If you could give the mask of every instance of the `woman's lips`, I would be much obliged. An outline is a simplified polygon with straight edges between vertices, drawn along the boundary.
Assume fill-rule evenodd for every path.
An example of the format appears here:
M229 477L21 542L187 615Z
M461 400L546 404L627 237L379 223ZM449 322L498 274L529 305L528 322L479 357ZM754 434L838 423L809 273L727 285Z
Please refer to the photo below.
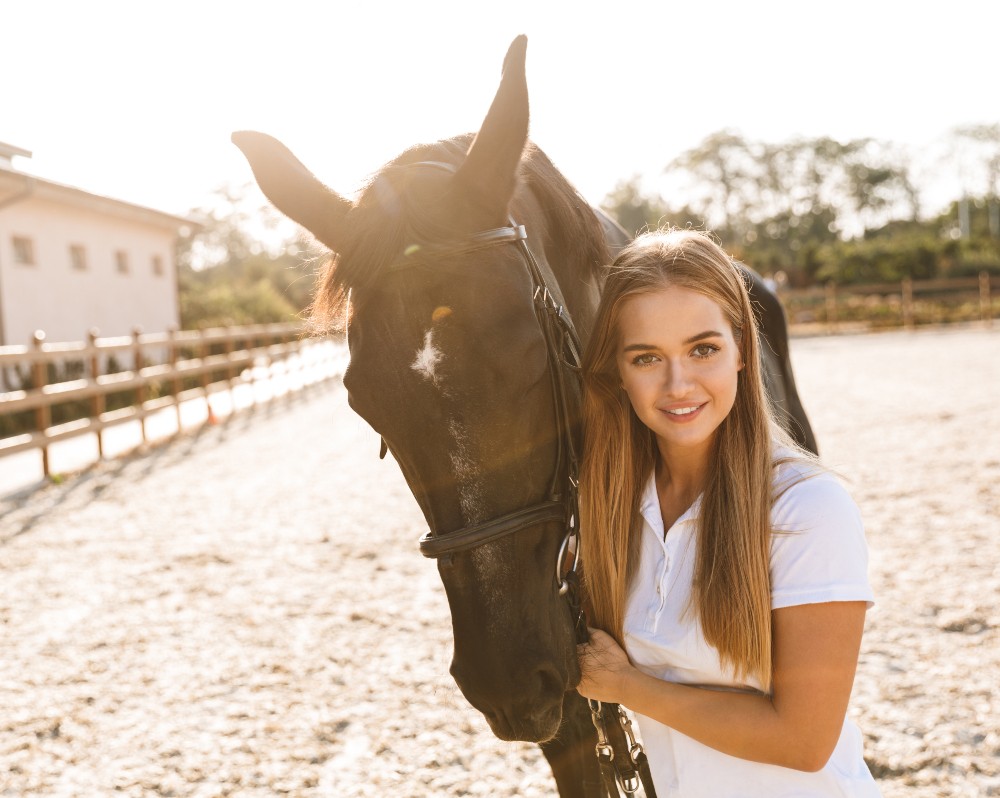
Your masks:
M690 423L698 417L707 403L689 403L687 404L676 404L669 407L659 408L660 413L666 417L670 422L681 424Z

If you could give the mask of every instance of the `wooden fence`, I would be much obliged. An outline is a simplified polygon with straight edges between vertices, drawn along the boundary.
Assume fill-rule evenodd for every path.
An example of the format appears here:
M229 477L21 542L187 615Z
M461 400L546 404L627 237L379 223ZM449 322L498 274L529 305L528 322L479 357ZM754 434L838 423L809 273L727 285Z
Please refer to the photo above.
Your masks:
M989 327L995 314L997 276L982 271L977 277L948 279L904 280L895 283L839 285L833 283L806 289L779 290L779 295L786 308L792 327L814 327L831 334L851 325L869 328L898 326L912 328L919 324L978 320Z
M304 385L334 375L329 363L317 364L316 357L334 357L329 339L308 338L300 324L265 325L145 334L137 330L130 336L100 338L93 330L86 342L46 343L44 332L36 332L32 346L0 346L0 368L6 393L0 393L0 422L6 421L7 437L0 437L0 457L40 447L44 474L50 475L48 448L53 443L89 433L97 435L98 457L104 457L103 430L126 422L139 421L143 443L147 441L146 419L152 414L172 406L177 410L177 432L182 432L181 407L184 402L198 398L205 402L209 420L215 419L209 396L217 391L232 391L236 385L248 385L252 390L256 381L273 377L276 369L289 376L289 369L301 369L295 384ZM53 425L54 408L65 414L67 406L77 418ZM127 370L118 370L122 358L132 366ZM30 431L17 432L17 426L30 426ZM72 372L80 377L66 379Z

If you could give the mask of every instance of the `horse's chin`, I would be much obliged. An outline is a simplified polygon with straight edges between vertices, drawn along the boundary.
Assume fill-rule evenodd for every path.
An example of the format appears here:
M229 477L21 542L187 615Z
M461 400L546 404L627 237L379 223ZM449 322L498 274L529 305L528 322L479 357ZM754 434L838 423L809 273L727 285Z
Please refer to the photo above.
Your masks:
M536 743L545 743L554 738L558 732L562 721L562 707L561 702L549 707L537 710L526 716L522 715L512 718L507 717L506 714L484 714L491 731L500 740L511 742L518 741Z

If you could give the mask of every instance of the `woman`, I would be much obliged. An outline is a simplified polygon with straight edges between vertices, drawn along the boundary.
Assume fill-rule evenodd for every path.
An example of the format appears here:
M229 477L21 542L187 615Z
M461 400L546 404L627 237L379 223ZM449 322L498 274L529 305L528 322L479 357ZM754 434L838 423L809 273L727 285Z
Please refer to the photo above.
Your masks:
M581 473L582 554L592 640L580 648L581 694L635 711L656 787L662 796L876 796L880 794L863 760L860 733L846 716L871 589L867 579L867 550L857 507L837 480L794 444L775 422L763 388L756 327L743 277L728 256L706 235L691 230L647 233L621 252L610 269L584 365L585 448Z

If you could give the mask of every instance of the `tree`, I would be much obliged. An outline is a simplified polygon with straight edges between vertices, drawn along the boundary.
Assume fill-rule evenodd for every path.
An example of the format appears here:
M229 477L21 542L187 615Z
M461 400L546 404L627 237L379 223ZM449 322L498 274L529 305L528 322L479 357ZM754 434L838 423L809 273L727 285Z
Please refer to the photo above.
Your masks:
M318 256L312 255L315 246L269 205L255 199L252 184L237 187L225 186L215 192L215 202L208 207L194 209L191 213L203 226L197 235L182 242L177 254L182 327L191 328L293 321L300 317L312 301Z
M666 168L667 177L680 186L696 215L707 223L734 254L751 262L759 271L784 271L793 285L811 282L820 266L817 250L825 244L858 236L871 227L880 227L897 218L917 219L919 207L906 153L891 144L866 137L843 143L829 137L801 138L776 143L748 140L735 130L723 130L709 136L698 145L676 157ZM640 205L640 198L632 198L632 206Z
M833 217L830 233L848 236L898 217L915 218L919 208L904 154L894 145L868 138L841 143L828 137L794 139L778 143L748 141L734 131L726 130L708 136L703 142L674 159L665 170L669 175L680 176L693 198L689 200L715 228L727 229L738 239L754 231L758 238L772 220L807 219L811 217Z
M981 124L955 128L950 135L952 146L948 149L952 156L950 160L957 164L959 180L965 197L982 197L986 201L990 236L994 238L1000 238L1000 124Z
M688 197L687 204L714 229L726 228L738 238L749 230L754 210L759 204L762 158L755 145L747 141L736 131L727 129L713 133L697 146L681 154L665 168L665 173L682 176L681 186Z
M703 227L702 214L684 205L678 209L672 209L660 195L644 193L641 186L641 179L637 174L630 178L619 182L600 204L601 208L611 215L631 236L649 229L657 229L664 226L681 227Z

